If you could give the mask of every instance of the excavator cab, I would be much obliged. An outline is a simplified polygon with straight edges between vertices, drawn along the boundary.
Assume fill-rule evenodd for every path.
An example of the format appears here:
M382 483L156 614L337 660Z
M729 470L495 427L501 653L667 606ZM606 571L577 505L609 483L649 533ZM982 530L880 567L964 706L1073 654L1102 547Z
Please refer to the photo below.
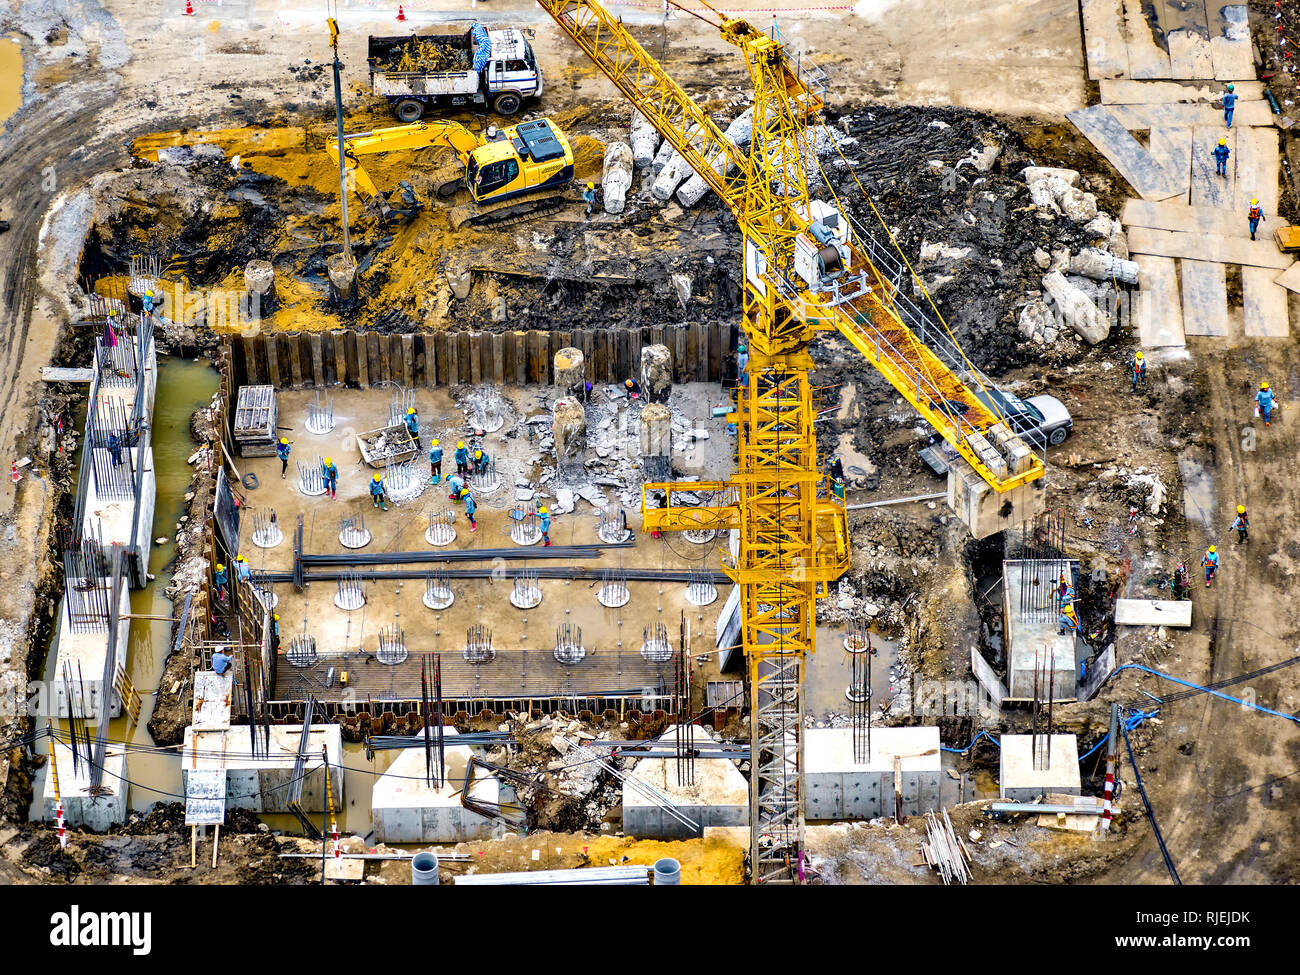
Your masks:
M545 118L507 127L500 131L499 137L478 147L470 154L466 174L467 187L476 203L502 200L548 187L565 185L573 179L574 163L572 151L564 134Z

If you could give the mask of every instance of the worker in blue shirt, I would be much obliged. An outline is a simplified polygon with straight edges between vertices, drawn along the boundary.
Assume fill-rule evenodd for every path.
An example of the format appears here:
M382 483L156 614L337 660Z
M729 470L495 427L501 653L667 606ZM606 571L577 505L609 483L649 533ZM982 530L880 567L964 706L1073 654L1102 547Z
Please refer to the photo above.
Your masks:
M330 457L325 457L322 463L322 471L325 489L331 498L336 498L336 494L339 472L337 467Z
M1258 414L1264 421L1266 426L1270 425L1272 412L1276 405L1275 397L1268 383L1263 381L1256 396Z
M1205 569L1206 587L1209 588L1219 565L1219 559L1215 545L1211 545L1207 550L1202 560L1201 564Z
M1251 239L1255 240L1259 223L1263 220L1262 211L1259 202L1257 198L1251 198L1248 213L1248 222Z
M844 502L845 498L845 488L844 481L837 478L833 480L832 488L834 495L840 502Z
M737 349L737 374L740 385L747 385L747 369L749 358L746 344L740 343Z
M464 442L459 440L453 456L457 466L457 474L463 476L467 474L469 469L469 452Z
M273 652L278 651L280 646L280 629L279 622L280 618L278 614L272 614L272 643L271 648Z
M115 466L120 465L122 461L122 443L121 439L116 432L110 432L106 440L106 447L110 454L112 461Z
M537 513L538 519L538 524L541 530L544 547L548 547L552 544L549 538L549 532L551 524L551 517L547 507L544 505L539 507Z
M1226 127L1231 128L1235 105L1238 97L1235 93L1235 86L1230 83L1226 86L1227 90L1222 97L1222 102Z
M595 186L594 182L588 181L585 186L582 196L583 200L586 205L585 214L585 218L589 220L595 208L596 197Z
M491 462L490 455L480 447L475 448L472 455L472 463L473 473L481 475L487 473Z
M407 408L407 410L404 422L410 435L415 442L418 450L420 446L419 423L418 413L414 407Z
M282 479L286 478L287 465L291 450L291 447L288 439L282 437L277 446L277 456L281 462L282 466Z
M626 394L630 400L640 398L641 390L640 384L633 378L628 378L625 382L625 386Z
M382 507L383 510L387 511L386 498L386 494L382 475L375 473L369 486L369 490L372 497L373 507Z
M143 309L146 315L152 315L155 301L153 290L146 290L142 299Z
M1226 167L1231 151L1227 148L1226 139L1221 137L1213 152L1216 163L1216 173L1221 176L1227 177Z
M449 489L448 499L454 501L458 500L461 492L464 488L464 477L459 473L447 476L446 483Z
M1238 505L1236 511L1236 517L1231 527L1238 532L1239 540L1239 544L1248 542L1248 530L1249 526L1248 515L1246 509L1243 505Z
M227 647L223 645L214 649L211 660L213 672L219 675L226 673L231 667L233 660L232 656L228 651Z
M251 567L246 557L241 555L237 557L234 565L237 578L242 582L248 583L251 578Z
M431 448L429 454L429 460L431 468L431 476L430 485L437 484L441 477L441 469L443 454L439 439L434 438L431 443Z
M214 585L217 590L219 600L224 602L226 598L226 588L228 584L228 577L225 566L217 562L214 575Z
M477 505L471 494L467 489L463 489L463 495L465 506L465 511L471 526L470 531L476 531L477 527L475 516Z

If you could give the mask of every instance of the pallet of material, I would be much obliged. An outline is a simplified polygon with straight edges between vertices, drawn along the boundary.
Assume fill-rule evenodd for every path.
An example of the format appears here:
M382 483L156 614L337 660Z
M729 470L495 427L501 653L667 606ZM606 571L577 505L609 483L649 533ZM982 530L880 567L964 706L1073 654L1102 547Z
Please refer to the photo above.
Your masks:
M1300 227L1290 226L1276 228L1273 234L1275 242L1280 250L1285 253L1293 253L1300 252Z
M416 445L405 425L401 423L357 434L358 445L363 459L371 468L384 468L390 463L401 463L412 459L417 451Z
M241 456L248 457L271 456L276 453L278 421L278 402L274 387L269 385L242 386L239 391L233 421L232 435L239 447Z

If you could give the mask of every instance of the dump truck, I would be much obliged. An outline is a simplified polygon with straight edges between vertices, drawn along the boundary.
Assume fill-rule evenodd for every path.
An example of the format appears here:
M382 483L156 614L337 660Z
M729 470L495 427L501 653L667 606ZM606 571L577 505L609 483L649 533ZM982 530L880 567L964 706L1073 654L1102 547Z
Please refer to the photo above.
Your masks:
M484 104L503 117L516 114L527 99L541 97L544 81L532 49L522 32L513 28L488 30L476 21L463 33L412 34L407 36L369 36L368 60L372 92L387 99L394 115L406 124L420 120L432 106L459 108Z

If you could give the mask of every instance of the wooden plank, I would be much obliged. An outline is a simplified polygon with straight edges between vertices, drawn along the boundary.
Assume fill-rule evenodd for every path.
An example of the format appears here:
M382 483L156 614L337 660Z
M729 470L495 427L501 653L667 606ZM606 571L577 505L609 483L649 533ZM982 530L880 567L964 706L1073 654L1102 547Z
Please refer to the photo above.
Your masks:
M295 340L302 374L302 385L314 384L313 352L311 338L316 333L302 332L297 335Z
M587 328L575 333L575 346L583 352L587 376L589 381L595 384L600 381L595 370L594 357L594 338L592 332Z
M471 357L472 353L471 342L471 335L467 332L460 332L455 335L457 354L457 362L456 383L467 384L472 382L472 372Z
M1300 263L1290 265L1292 266L1273 279L1275 284L1297 293L1300 293Z
M397 336L401 357L403 373L403 383L409 387L414 387L416 383L415 358L415 336L409 333Z
M628 344L630 360L637 376L640 377L641 369L642 330L639 328L632 328L627 330L628 336Z
M1067 117L1090 142L1114 165L1117 170L1143 198L1156 200L1177 196L1178 188L1172 177L1166 174L1149 152L1134 139L1120 123L1109 107L1102 105L1094 106L1068 113Z
M57 382L90 383L95 379L95 367L63 367L43 366L41 370L41 379L45 382Z
M1185 339L1174 259L1162 257L1142 256L1136 259L1139 266L1139 291L1133 312L1141 346L1145 348L1185 346Z
M1212 261L1234 264L1284 269L1294 261L1291 256L1280 253L1271 239L1264 238L1254 241L1244 238L1195 233L1183 233L1138 227L1130 227L1127 234L1131 253Z
M317 332L309 334L309 342L311 353L311 358L313 383L317 388L326 385L323 341L323 335Z
M1243 4L1221 4L1212 1L1209 6L1209 21L1211 53L1214 66L1214 77L1220 81L1236 81L1240 90L1243 81L1250 78L1252 83L1256 76L1247 16L1247 6Z
M1191 103L1216 104L1225 90L1223 85L1214 81L1185 82L1163 81L1104 80L1099 83L1101 100L1103 104L1114 105L1176 103ZM1264 100L1264 83L1256 81L1240 81L1235 84L1234 91L1242 101Z
M283 336L282 352L287 358L292 378L292 388L301 388L304 384L304 373L302 361L300 337L298 333Z
M366 332L357 332L355 336L355 348L357 367L357 381L359 388L369 388L371 382L370 377L369 345Z
M257 368L255 348L256 336L242 336L239 341L243 352L245 367L245 377L247 385L254 385L263 384L260 374Z
M1149 137L1149 150L1153 157L1178 188L1178 195L1172 201L1185 204L1189 199L1190 184L1192 130L1185 128L1160 127L1151 129Z
M671 347L674 351L675 382L686 382L690 367L686 349L686 328L679 326L674 326L672 330L673 334L673 343Z
M1260 229L1267 229L1270 221L1275 218L1279 203L1279 131L1272 127L1239 129L1234 125L1236 140L1235 195L1235 208L1244 222L1252 198L1258 198L1265 218Z
M536 330L529 330L527 341L529 364L529 374L530 382L537 384L543 384L547 383L548 367L546 360L546 335Z
M357 353L357 336L354 330L349 329L342 333L342 341L344 360L341 367L340 380L344 385L359 386L359 373Z
M367 362L371 385L377 386L390 380L386 359L381 353L380 334L373 332L366 332Z
M1126 44L1129 67L1129 77L1136 79L1169 79L1172 75L1169 57L1156 38L1160 30L1158 4L1146 3L1141 0L1123 0ZM1149 24L1144 6L1155 24Z
M426 333L417 333L412 336L413 342L413 383L418 386L431 387L433 383L431 376L430 367L432 363L432 348L431 337Z
M1229 324L1225 271L1227 267L1221 263L1192 260L1180 261L1183 323L1185 336L1228 336Z
M470 382L477 387L482 381L482 346L486 337L486 333L479 332L469 335L470 363Z
M1094 81L1102 79L1125 78L1129 72L1128 54L1122 31L1123 17L1121 0L1080 0L1088 75Z
M1288 305L1287 290L1275 283L1276 274L1269 269L1256 267L1242 267L1242 294L1244 321L1244 333L1247 338L1289 338Z
M1155 126L1224 126L1223 108L1205 104L1183 103L1159 103L1155 104L1134 104L1106 106L1125 129L1134 130L1149 129ZM1272 126L1272 112L1266 100L1246 100L1236 102L1233 122L1234 126Z
M448 347L448 336L446 332L438 332L433 335L433 381L435 385L448 385L448 378L450 369Z
M1249 237L1249 230L1245 214L1231 209L1189 206L1173 201L1154 202L1130 199L1126 202L1122 215L1124 225L1172 231L1200 232L1226 236Z
M723 327L717 321L710 323L709 360L709 367L708 382L718 382L722 380L723 363L725 356L725 340Z
M281 388L279 349L278 335L272 335L265 336L267 375L267 384L277 389Z
M1114 621L1118 625L1161 625L1171 627L1191 627L1192 602L1188 600L1121 599L1116 599Z
M440 372L439 380L443 385L454 386L460 383L460 346L458 333L447 333L446 337L447 345L447 371L445 375Z

